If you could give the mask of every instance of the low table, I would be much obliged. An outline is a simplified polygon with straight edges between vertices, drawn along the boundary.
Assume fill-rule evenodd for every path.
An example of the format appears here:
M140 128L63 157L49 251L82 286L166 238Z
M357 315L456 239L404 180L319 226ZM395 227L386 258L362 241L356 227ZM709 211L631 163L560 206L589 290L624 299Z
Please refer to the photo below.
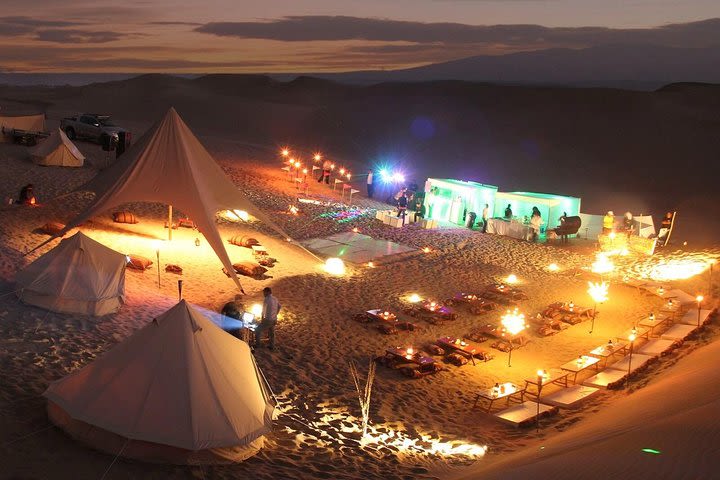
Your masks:
M436 343L440 346L451 349L471 360L472 364L475 365L475 355L482 355L484 361L488 361L488 352L478 344L467 340L446 336L438 339Z
M372 318L379 321L391 324L394 324L398 322L397 316L389 311L380 309L374 309L372 310L368 310L366 313Z
M619 342L614 342L612 343L608 343L597 347L589 352L589 355L604 360L604 365L607 366L609 358L617 354L624 355L626 351L627 347L627 343Z
M415 364L421 367L421 368L430 366L436 362L433 358L422 355L416 351L409 353L407 348L397 347L386 349L386 354L394 358L398 361L402 361Z
M649 341L650 329L646 327L635 327L635 333L636 339L644 338ZM624 341L628 341L629 337L633 333L633 329L629 329L619 336L615 337L620 342Z
M568 377L570 373L561 369L551 369L546 371L546 375L542 379L540 383L544 386L552 384L560 385L564 387L568 387ZM534 386L536 390L539 390L538 377L536 376L525 379L525 390L526 394L537 396L537 393L532 394L528 392L530 385Z
M578 373L594 365L597 371L598 368L599 358L586 355L582 355L576 359L566 363L560 366L560 369L568 372L573 375L573 384L577 383L577 377Z
M495 401L499 399L507 399L508 406L511 400L521 403L524 401L524 394L525 390L511 382L506 382L501 384L496 384L496 386L486 389L480 390L476 395L475 401L473 405L473 408L477 406L478 402L482 399L488 401L486 412L490 412ZM519 400L516 398L519 394Z
M655 329L664 325L669 324L671 317L665 316L656 315L651 318L649 317L644 319L639 322L639 325L643 327L649 328L649 335L653 335Z
M254 255L268 255L267 249L264 246L260 245L254 245L251 247Z

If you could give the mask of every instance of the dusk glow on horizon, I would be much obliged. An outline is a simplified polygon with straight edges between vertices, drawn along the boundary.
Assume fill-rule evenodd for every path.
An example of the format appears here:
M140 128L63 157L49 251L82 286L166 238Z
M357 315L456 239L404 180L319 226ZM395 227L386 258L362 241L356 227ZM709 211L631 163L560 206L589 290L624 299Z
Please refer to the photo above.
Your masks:
M318 72L404 68L479 55L494 55L551 48L579 48L615 44L647 44L680 47L708 47L716 44L720 23L720 8L716 2L704 0L672 3L657 1L634 2L620 9L596 8L594 2L570 0L540 1L499 1L427 0L390 2L363 2L318 0L292 3L273 1L243 4L226 0L208 2L159 0L152 2L130 1L119 5L108 0L58 2L51 0L6 5L0 18L0 64L5 72Z

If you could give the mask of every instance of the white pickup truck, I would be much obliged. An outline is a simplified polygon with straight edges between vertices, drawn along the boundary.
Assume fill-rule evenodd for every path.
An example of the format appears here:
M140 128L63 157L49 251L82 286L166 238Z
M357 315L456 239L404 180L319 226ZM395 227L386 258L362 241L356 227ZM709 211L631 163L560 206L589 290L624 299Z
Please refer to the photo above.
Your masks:
M71 140L78 139L85 139L100 142L102 141L102 137L106 135L112 137L117 142L120 132L128 132L123 128L115 125L110 121L110 117L106 115L90 114L82 114L72 117L67 117L61 120L60 127Z

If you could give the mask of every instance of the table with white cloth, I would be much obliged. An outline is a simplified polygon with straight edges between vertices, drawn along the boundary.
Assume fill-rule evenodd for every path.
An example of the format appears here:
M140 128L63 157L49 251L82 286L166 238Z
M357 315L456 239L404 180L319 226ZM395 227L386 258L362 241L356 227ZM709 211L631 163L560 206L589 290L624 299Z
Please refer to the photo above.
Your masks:
M516 221L508 221L496 218L488 219L488 224L487 233L501 235L528 241L532 239L532 228L529 226Z

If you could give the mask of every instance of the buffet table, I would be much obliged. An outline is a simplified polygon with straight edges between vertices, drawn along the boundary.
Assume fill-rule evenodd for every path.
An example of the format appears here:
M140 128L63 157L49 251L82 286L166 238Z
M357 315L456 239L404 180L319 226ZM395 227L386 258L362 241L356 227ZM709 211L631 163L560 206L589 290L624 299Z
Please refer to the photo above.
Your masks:
M529 225L525 225L516 221L507 221L503 219L493 218L488 220L487 233L501 235L528 241L532 239L532 229Z

